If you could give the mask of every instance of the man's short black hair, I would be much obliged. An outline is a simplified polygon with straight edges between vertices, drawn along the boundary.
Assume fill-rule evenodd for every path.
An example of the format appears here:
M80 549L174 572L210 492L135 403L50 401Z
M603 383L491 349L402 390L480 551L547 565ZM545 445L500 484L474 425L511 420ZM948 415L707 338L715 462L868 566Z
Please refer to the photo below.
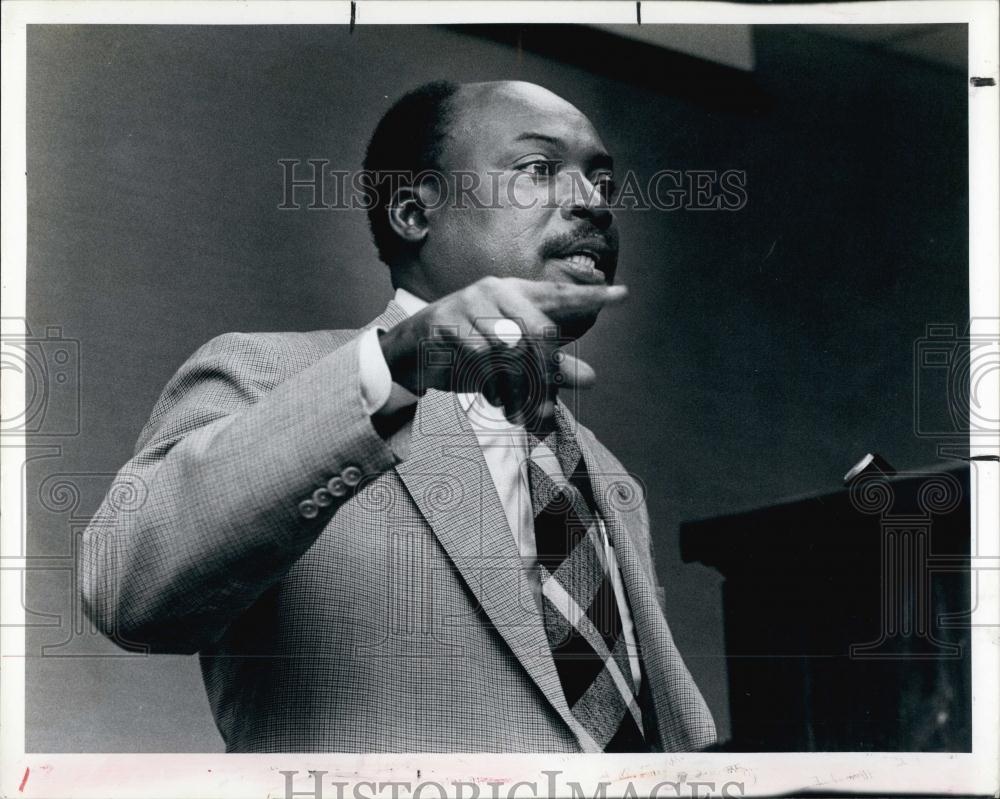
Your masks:
M438 169L440 156L451 119L452 100L459 88L459 84L449 81L435 81L418 87L400 98L385 114L376 127L368 146L363 166L369 174L368 213L371 230L380 259L391 266L402 249L403 243L389 225L388 210L394 189L399 186L399 177L393 179L389 173L405 172L414 175L426 170Z

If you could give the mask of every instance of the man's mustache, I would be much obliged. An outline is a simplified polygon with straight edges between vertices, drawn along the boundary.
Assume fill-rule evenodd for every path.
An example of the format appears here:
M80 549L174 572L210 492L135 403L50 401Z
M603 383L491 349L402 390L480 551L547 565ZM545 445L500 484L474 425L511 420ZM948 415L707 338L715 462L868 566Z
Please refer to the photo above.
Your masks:
M542 252L544 258L557 257L579 245L588 244L598 248L603 259L617 254L618 246L617 237L591 225L587 225L568 232L555 236L543 245Z

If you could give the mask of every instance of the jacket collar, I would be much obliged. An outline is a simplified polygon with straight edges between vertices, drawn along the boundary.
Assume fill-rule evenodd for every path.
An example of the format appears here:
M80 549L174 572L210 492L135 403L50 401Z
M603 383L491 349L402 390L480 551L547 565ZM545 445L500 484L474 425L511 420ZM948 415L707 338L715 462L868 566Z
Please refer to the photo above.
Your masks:
M369 323L365 328L377 327L385 329L390 329L406 319L409 315L404 307L393 298L388 303L384 311Z

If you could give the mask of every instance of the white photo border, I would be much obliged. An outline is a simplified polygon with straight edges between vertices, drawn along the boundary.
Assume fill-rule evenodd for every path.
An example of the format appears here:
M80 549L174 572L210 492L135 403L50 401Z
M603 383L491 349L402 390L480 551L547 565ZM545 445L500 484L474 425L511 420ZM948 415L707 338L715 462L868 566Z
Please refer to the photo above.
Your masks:
M23 475L25 439L4 435L0 468L3 513L0 558L0 796L69 798L212 797L239 799L286 796L285 771L296 772L294 788L298 796L314 796L309 771L322 771L324 796L389 796L392 782L410 784L398 793L406 799L424 782L423 796L453 795L490 797L571 794L566 778L578 783L586 795L632 795L678 796L662 785L682 781L740 785L742 796L772 795L802 790L975 795L995 795L998 790L1000 635L1000 531L998 443L972 440L972 455L995 459L972 460L972 549L974 560L972 639L973 673L973 752L969 754L847 753L717 753L606 755L402 754L25 754L25 636L21 573L26 567L22 537L26 522ZM592 23L636 23L636 2L568 2L467 0L463 2L407 2L400 0L361 0L357 2L281 2L216 0L169 2L14 2L2 5L2 317L25 317L26 225L26 24L293 24ZM744 5L720 2L645 2L641 4L642 24L833 24L968 23L969 77L992 78L992 85L969 86L970 319L1000 320L998 149L998 0L894 0L806 5ZM13 418L24 406L24 375L7 368L2 373L3 419ZM1000 374L995 370L977 392L980 400L1000 406Z

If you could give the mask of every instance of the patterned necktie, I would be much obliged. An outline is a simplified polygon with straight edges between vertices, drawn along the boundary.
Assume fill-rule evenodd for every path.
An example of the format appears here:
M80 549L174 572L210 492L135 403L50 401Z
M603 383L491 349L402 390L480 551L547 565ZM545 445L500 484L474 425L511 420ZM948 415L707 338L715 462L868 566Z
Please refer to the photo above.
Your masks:
M594 503L587 472L577 441L563 415L556 413L557 429L542 440L528 433L529 451L528 471L534 516L537 556L542 588L544 623L557 671L570 709L583 730L587 750L614 752L649 751L642 734L642 721L619 612Z

